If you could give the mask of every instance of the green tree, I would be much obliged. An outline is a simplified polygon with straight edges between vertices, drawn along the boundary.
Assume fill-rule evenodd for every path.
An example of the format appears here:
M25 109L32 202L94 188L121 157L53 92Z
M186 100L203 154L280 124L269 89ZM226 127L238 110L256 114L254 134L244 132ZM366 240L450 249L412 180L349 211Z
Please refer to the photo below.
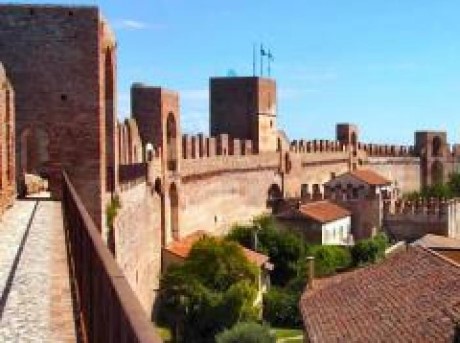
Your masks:
M302 321L299 306L300 298L303 290L292 289L288 287L281 288L273 287L264 295L263 304L263 318L273 326L282 327L301 327Z
M346 247L327 245L317 245L309 247L307 255L314 256L315 260L315 275L319 277L322 276L327 276L336 273L337 271L349 268L351 264L351 257L349 249ZM306 260L302 261L300 275L307 275L307 268L308 268Z
M451 190L453 196L458 197L460 196L460 173L453 173L452 175L451 173L448 183L448 185Z
M243 322L237 324L230 329L224 331L216 336L216 343L276 343L276 338L270 332L269 327L255 323L251 322Z
M286 231L279 231L272 216L263 216L255 219L252 225L240 226L235 226L226 238L235 241L248 248L253 249L257 240L257 251L268 255L271 261L274 265L274 269L271 275L272 284L282 286L297 275L299 259L305 255L305 246L301 238L296 234Z
M203 238L193 246L188 258L183 265L171 266L161 280L160 317L164 322L174 329L175 340L179 342L213 342L214 336L219 332L232 326L239 321L252 320L256 319L259 309L253 306L257 292L256 283L258 273L257 268L247 260L240 246L233 242L224 241L213 238Z
M376 262L384 257L386 248L388 247L388 239L386 235L381 233L370 239L365 239L358 242L352 247L351 252L352 259L355 266L363 265Z

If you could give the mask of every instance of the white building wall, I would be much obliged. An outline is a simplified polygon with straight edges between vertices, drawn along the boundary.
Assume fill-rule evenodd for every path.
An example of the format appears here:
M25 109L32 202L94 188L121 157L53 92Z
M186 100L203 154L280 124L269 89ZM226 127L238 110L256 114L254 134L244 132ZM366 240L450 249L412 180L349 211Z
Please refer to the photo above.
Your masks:
M351 226L351 218L350 216L343 218L338 220L323 224L322 227L322 245L345 245L349 244L350 240Z

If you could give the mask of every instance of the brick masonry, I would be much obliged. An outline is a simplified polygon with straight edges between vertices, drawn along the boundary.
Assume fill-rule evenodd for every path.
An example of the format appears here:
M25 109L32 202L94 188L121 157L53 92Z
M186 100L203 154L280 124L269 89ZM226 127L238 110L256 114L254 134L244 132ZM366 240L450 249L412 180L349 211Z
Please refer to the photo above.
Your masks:
M5 210L5 209L11 206L16 196L15 157L15 110L14 91L3 66L0 62L0 150L0 216Z
M0 58L9 74L16 95L16 150L18 158L17 176L20 181L25 171L49 177L52 195L60 198L60 169L66 169L95 222L103 227L103 199L105 192L107 162L116 165L114 158L116 146L113 134L115 116L114 75L115 71L114 40L97 7L78 7L11 5L0 5Z
M226 231L235 222L249 220L255 215L269 211L270 201L279 196L299 197L305 189L317 191L322 198L324 192L323 185L335 175L359 168L372 168L397 183L404 193L435 182L445 180L449 173L459 168L460 146L450 147L444 132L416 132L414 147L364 143L359 141L359 130L356 125L344 123L338 125L336 140L306 140L290 141L277 126L277 97L275 80L255 77L212 78L210 82L210 138L203 135L182 135L180 117L179 94L164 88L138 84L132 86L132 117L123 123L116 122L116 42L107 22L103 19L97 7L79 6L0 5L0 60L4 66L0 71L0 122L15 130L0 131L1 178L0 209L5 206L5 189L13 195L15 187L14 175L20 182L25 172L37 174L49 178L53 197L60 198L60 171L65 168L90 214L105 235L105 206L112 193L120 192L123 206L115 224L115 247L117 258L147 311L151 310L158 281L161 246L199 229L219 234ZM118 166L145 163L148 156L148 178L132 187L119 187ZM8 151L16 150L16 163ZM153 149L147 154L148 144Z

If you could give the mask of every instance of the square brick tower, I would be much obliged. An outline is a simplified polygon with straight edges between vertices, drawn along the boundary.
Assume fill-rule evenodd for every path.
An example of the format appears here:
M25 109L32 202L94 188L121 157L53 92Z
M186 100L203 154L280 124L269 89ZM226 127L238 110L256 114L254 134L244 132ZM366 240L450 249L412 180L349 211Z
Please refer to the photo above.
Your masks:
M229 134L231 138L245 139L249 139L253 141L255 152L277 151L277 125L276 125L277 113L276 82L271 79L256 77L218 77L210 79L210 132L211 136L216 136L220 134Z
M0 5L0 59L8 72L16 97L16 147L18 180L23 179L24 173L33 173L49 179L52 195L59 199L61 187L61 169L66 170L84 204L97 225L103 228L106 188L106 182L110 188L114 188L117 167L115 133L116 114L115 105L115 39L96 6Z
M415 151L421 160L421 174L422 186L426 186L435 184L445 182L450 171L448 162L450 157L449 147L447 141L447 133L442 131L417 131L415 134Z

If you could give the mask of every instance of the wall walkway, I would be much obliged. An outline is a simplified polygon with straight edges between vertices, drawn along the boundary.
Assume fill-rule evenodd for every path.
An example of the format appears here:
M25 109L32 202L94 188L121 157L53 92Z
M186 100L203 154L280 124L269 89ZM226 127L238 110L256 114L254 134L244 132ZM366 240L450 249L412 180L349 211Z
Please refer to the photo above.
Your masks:
M76 336L65 244L61 206L61 202L42 200L18 200L11 209L5 212L0 221L0 342L76 342Z

